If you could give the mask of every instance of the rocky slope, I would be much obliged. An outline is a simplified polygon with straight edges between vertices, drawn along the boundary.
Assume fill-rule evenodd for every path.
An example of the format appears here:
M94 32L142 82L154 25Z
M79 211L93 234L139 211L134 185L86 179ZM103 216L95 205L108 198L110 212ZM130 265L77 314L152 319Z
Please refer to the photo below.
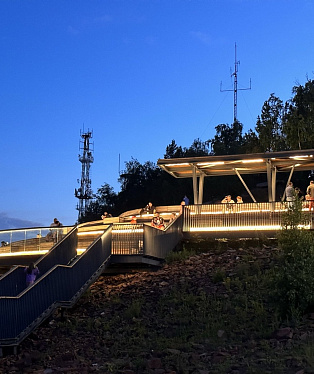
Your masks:
M147 271L136 273L101 277L81 299L75 307L62 315L61 311L57 312L22 343L17 356L9 355L0 360L0 373L30 373L41 374L64 373L121 373L126 374L143 373L162 374L189 373L193 374L226 373L238 374L247 373L292 373L297 374L314 373L314 318L311 314L294 326L280 324L265 300L258 276L271 266L276 248L265 246L261 248L233 249L227 248L219 252L210 251L194 255L187 259L167 265L156 271Z

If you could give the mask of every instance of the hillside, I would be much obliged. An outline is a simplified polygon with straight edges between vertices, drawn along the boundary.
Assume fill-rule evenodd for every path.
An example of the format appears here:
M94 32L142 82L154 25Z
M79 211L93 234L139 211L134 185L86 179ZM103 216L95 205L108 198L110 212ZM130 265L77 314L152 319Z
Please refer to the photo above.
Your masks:
M250 243L243 242L232 246L220 241L214 249L213 243L201 242L194 244L186 243L184 252L173 256L160 270L102 277L95 283L74 308L61 315L60 311L54 315L22 343L18 356L6 356L0 360L0 373L30 373L41 374L64 373L121 373L125 374L142 373L187 373L191 374L230 373L234 374L251 373L274 373L297 374L314 373L314 315L308 315L293 323L285 324L280 322L270 297L269 273L275 263L278 250L274 245L254 246Z

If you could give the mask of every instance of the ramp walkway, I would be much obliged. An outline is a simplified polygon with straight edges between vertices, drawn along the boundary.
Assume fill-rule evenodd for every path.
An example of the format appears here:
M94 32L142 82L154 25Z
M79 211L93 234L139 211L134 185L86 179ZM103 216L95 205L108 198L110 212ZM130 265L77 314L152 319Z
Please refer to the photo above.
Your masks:
M70 308L88 288L103 272L110 264L119 263L141 262L148 264L159 264L169 251L173 249L182 238L182 217L180 216L164 230L158 230L144 223L136 224L123 223L119 224L108 224L102 221L79 225L71 229L65 237L36 262L41 274L31 287L25 288L25 280L24 267L18 265L0 278L0 356L3 348L9 346L16 347L57 308Z

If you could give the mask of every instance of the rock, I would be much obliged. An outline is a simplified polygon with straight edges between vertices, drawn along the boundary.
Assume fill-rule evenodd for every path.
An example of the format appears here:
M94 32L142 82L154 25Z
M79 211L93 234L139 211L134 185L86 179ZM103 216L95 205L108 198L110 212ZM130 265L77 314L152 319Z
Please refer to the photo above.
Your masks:
M162 367L162 363L160 358L158 358L154 357L147 361L147 367L150 369L160 369Z
M280 340L281 339L291 339L293 335L293 332L291 328L287 327L286 328L282 328L276 331L275 333L275 337Z

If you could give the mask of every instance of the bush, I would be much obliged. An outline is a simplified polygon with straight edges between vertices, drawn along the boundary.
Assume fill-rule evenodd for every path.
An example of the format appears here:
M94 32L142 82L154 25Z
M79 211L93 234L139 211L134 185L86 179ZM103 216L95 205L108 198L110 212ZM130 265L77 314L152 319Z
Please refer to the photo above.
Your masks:
M301 227L309 221L309 215L302 213L302 207L298 199L294 205L289 207L284 215L282 230L278 237L278 243L281 251L281 255L279 259L279 265L274 274L273 284L274 282L273 293L280 313L282 317L293 317L301 315L314 309L314 236L312 232Z

